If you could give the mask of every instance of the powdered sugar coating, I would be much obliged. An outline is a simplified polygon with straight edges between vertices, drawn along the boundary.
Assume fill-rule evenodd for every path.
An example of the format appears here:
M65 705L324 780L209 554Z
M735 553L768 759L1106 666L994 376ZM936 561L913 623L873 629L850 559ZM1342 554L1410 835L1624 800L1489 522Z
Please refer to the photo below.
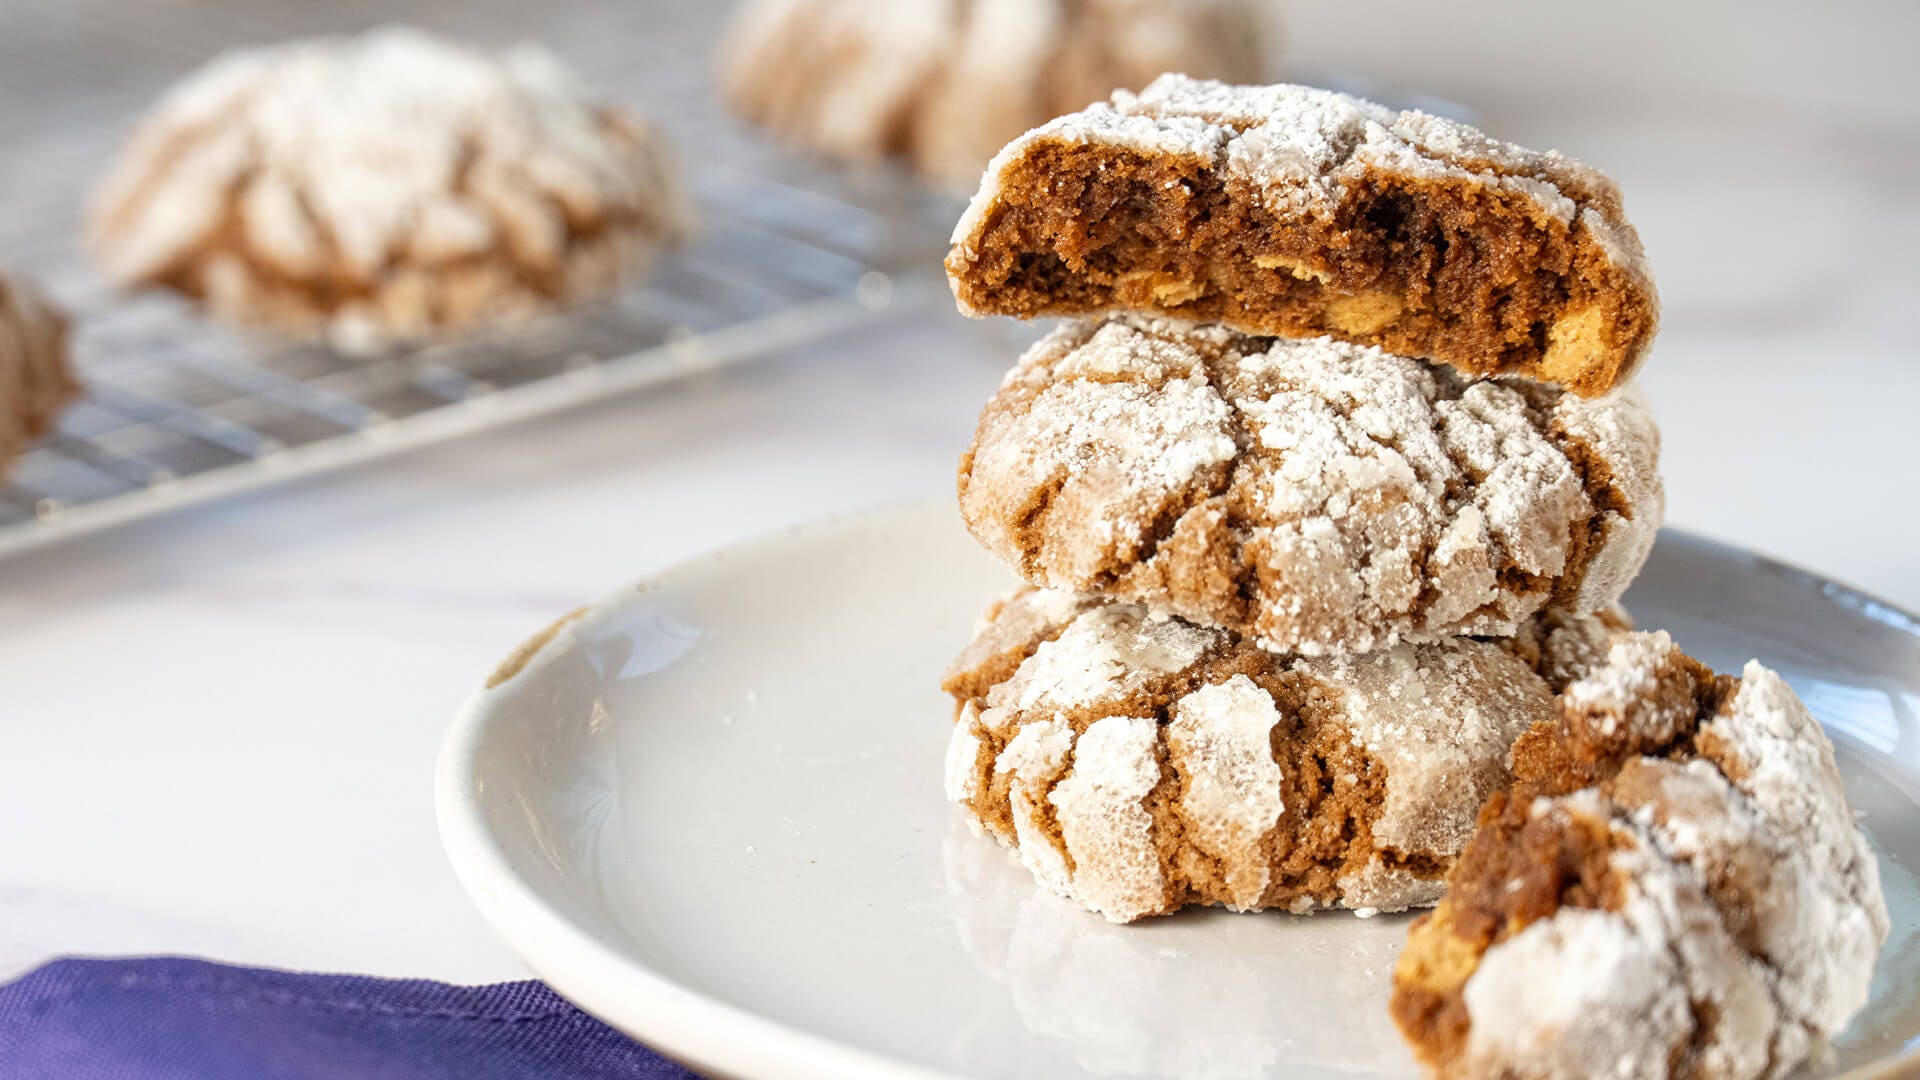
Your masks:
M598 107L550 53L528 44L493 57L404 28L387 28L351 38L327 38L226 53L188 77L152 109L96 192L90 227L92 246L107 275L122 284L166 284L203 299L218 316L304 334L324 333L346 347L373 346L527 314L604 291L638 270L685 226L689 210L657 137L638 116Z
M1569 707L1564 718L1573 736L1592 745L1632 745L1665 746L1698 723L1697 703L1692 693L1664 693L1665 686L1684 680L1692 691L1691 679L1673 663L1682 656L1665 630L1619 636L1610 643L1604 663L1567 687L1565 695Z
M1790 894L1754 881L1744 894L1730 893L1730 901L1756 914L1754 949L1773 971L1772 985L1784 1024L1803 1028L1811 1049L1838 1032L1867 1002L1869 975L1889 925L1876 861L1849 808L1831 744L1810 711L1777 673L1751 660L1742 672L1739 690L1721 713L1701 726L1705 752L1742 796L1756 825L1745 832L1764 832L1770 840L1775 878L1785 878ZM1727 857L1710 855L1739 845L1701 841L1697 861L1725 863Z
M1737 680L1712 677L1677 650L1665 633L1617 636L1605 663L1574 682L1562 696L1563 716L1553 726L1570 747L1566 759L1601 772L1594 785L1533 800L1531 818L1597 821L1612 837L1606 865L1620 896L1589 882L1549 914L1485 948L1461 991L1470 1024L1462 1054L1440 1063L1442 1075L1585 1076L1600 1062L1616 1063L1609 1076L1738 1078L1782 1075L1811 1058L1865 1005L1877 952L1890 927L1876 862L1847 805L1831 745L1810 713L1777 674L1754 661ZM1447 956L1428 939L1452 918L1443 904L1438 925L1415 928L1422 957ZM1552 784L1530 765L1518 764L1524 783ZM1499 882L1477 881L1480 896Z
M1352 739L1384 764L1391 779L1380 817L1372 826L1374 843L1402 851L1459 851L1472 835L1474 817L1487 797L1507 783L1504 761L1517 732L1551 717L1554 703L1542 692L1551 686L1523 662L1491 647L1401 647L1351 656L1299 659L1296 667L1337 692Z
M1061 842L1072 858L1071 887L1079 902L1115 921L1125 921L1160 905L1165 889L1153 815L1145 807L1146 798L1160 782L1161 774L1157 753L1158 725L1152 718L1111 716L1091 722L1075 741L1073 769L1047 796L1059 821Z
M1110 695L1131 693L1153 679L1187 668L1219 640L1217 633L1176 620L1141 618L1134 612L1104 606L1076 617L1057 638L1041 644L1005 685L1004 698L1020 710L1055 710L1084 706Z
M1515 1075L1572 1080L1596 1074L1653 1080L1670 1076L1749 1077L1764 1074L1768 1063L1768 1035L1777 1017L1760 971L1733 940L1697 874L1661 856L1653 839L1633 822L1610 820L1616 809L1592 791L1537 803L1534 815L1585 818L1613 834L1612 867L1627 884L1619 908L1607 911L1569 906L1489 949L1462 993L1473 1022L1462 1059L1449 1072L1458 1076Z
M15 454L46 431L61 407L77 393L78 387L69 368L65 318L39 290L23 278L0 272L0 473Z
M1281 768L1272 755L1271 737L1282 717L1272 697L1242 674L1223 683L1206 685L1177 701L1166 731L1168 756L1189 779L1178 800L1181 814L1189 823L1189 840L1196 848L1222 863L1226 887L1225 905L1242 911L1257 906L1272 876L1260 849L1264 839L1284 810Z
M944 790L949 802L965 802L979 795L978 773L973 764L985 748L973 731L977 716L977 707L971 701L962 705L956 727L964 730L964 735L958 732L949 742L944 758Z
M1181 70L1234 78L1259 75L1261 18L1249 0L754 0L739 7L725 34L720 63L725 94L736 111L802 143L844 158L904 157L923 173L958 187L974 183L987 160L1008 140L1052 117L1108 95L1117 86L1140 87L1164 71Z
M1637 395L1587 400L1515 381L1467 381L1446 368L1328 339L1282 341L1143 317L1067 323L1034 346L1012 370L983 413L958 481L962 514L981 543L1035 584L1157 604L1184 617L1248 634L1277 651L1326 654L1469 634L1504 635L1549 605L1594 612L1616 600L1646 558L1663 512L1656 428Z
M1633 931L1631 926L1599 912L1575 909L1530 925L1482 962L1488 977L1474 980L1465 991L1468 1007L1474 1014L1492 1017L1529 1017L1529 1023L1475 1025L1460 1073L1499 1075L1499 1062L1524 1061L1538 1068L1546 1058L1554 1059L1539 1076L1573 1075L1581 1062L1608 1061L1616 1063L1625 1077L1643 1075L1655 1064L1645 1058L1663 1053L1689 1029L1687 1001L1663 938L1649 941ZM1597 1045L1584 1025L1595 1013L1609 1018L1606 1030L1628 1025L1649 1035L1617 1046ZM1569 970L1593 975L1591 980L1564 977Z
M1507 750L1518 733L1553 716L1555 686L1502 644L1463 639L1432 645L1402 645L1360 656L1318 660L1274 656L1225 631L1199 627L1129 604L1062 605L1059 594L1031 590L995 605L977 638L994 644L965 651L946 682L961 704L949 752L947 792L981 828L1015 849L1041 885L1120 922L1194 903L1218 903L1237 910L1343 905L1371 911L1433 903L1440 876L1466 839L1481 801L1508 783ZM1019 648L1002 629L1027 638Z

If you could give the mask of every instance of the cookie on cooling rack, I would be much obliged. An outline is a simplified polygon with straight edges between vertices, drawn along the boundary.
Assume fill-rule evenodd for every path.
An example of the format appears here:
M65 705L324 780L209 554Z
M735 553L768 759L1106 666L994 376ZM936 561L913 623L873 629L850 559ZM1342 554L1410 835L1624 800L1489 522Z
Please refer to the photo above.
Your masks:
M1890 927L1874 857L1849 811L1831 745L1803 704L1774 672L1750 662L1740 678L1717 676L1658 634L1622 634L1603 663L1567 687L1557 716L1522 735L1513 752L1514 789L1490 801L1437 909L1415 923L1396 969L1391 1011L1420 1058L1440 1077L1585 1077L1600 1071L1619 1077L1741 1078L1784 1075L1817 1053L1865 1005L1877 952Z
M1484 800L1509 784L1508 755L1516 736L1554 717L1556 682L1597 662L1622 617L1552 615L1534 621L1515 644L1465 639L1321 659L1276 656L1231 633L1065 592L1029 589L995 605L943 683L959 705L947 762L947 792L979 827L1013 849L1042 885L1119 923L1197 903L1299 912L1331 906L1388 911L1433 904Z
M1508 635L1541 609L1596 611L1616 601L1645 560L1663 513L1657 429L1634 393L1592 401L1523 380L1472 381L1447 368L1329 339L1272 339L1142 317L1070 322L1039 342L1019 361L985 409L959 471L959 506L976 539L1030 582L1161 607L1196 622L1227 627L1280 652L1323 654L1462 635Z
M1137 95L1127 93L1024 134L998 155L954 236L947 266L960 306L970 313L1026 316L1136 310L1223 323L1244 332L1302 337L1325 335L1447 363L1475 375L1517 374L1557 383L1588 397L1626 382L1657 331L1657 298L1637 233L1624 217L1617 189L1604 175L1564 156L1501 143L1465 125L1417 112L1399 112L1349 96L1301 86L1235 86L1168 75Z
M0 272L0 470L31 441L45 433L62 407L78 393L78 386L69 366L66 320L43 295L20 277Z
M147 115L95 192L89 225L91 245L105 271L119 284L168 286L197 299L221 319L360 348L423 339L543 312L603 293L640 272L683 229L688 210L657 132L633 113L596 105L550 53L527 44L494 57L408 29L388 28L349 38L321 39L223 54L178 85Z
M811 0L750 0L738 9L726 33L720 63L725 96L738 114L811 148L853 159L904 158L923 174L971 190L986 163L1007 140L1056 115L1104 98L1117 87L1137 88L1169 69L1235 80L1260 77L1263 20L1251 0Z

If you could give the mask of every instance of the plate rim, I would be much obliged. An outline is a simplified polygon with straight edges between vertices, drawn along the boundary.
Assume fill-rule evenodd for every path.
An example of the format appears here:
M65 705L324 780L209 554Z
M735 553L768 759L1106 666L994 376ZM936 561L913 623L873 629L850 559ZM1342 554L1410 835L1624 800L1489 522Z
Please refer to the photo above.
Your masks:
M788 526L689 557L609 593L535 633L509 653L458 710L443 740L435 768L435 809L441 844L462 886L493 931L561 996L666 1056L708 1072L754 1080L767 1076L811 1080L966 1080L957 1074L897 1059L789 1025L694 990L600 943L591 933L559 911L517 873L487 827L477 785L477 755L493 729L510 721L494 708L515 678L553 663L580 630L611 617L645 595L718 570L739 559L857 526L876 517L906 517L927 513L935 502L923 499L852 510Z
M789 1077L804 1080L964 1080L962 1075L909 1062L798 1028L695 990L610 948L556 908L516 872L485 823L478 783L478 753L496 727L512 722L495 708L519 675L548 666L583 629L612 617L643 596L722 570L731 563L870 523L877 518L899 519L931 513L941 501L923 498L844 511L794 524L691 556L610 592L541 629L513 649L455 713L441 744L435 767L434 800L440 843L460 883L487 923L524 963L565 998L659 1053L698 1068L740 1078ZM1753 561L1769 571L1790 576L1876 621L1920 640L1920 617L1875 595L1785 561L1685 529L1662 526L1660 539ZM1832 1080L1888 1080L1920 1069L1920 1046L1856 1067Z

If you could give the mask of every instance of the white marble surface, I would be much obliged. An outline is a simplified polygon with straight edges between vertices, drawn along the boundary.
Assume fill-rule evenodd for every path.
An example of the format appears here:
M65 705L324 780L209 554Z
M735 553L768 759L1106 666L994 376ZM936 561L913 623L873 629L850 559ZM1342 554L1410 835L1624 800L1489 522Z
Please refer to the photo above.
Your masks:
M476 918L440 857L430 809L431 765L444 720L494 661L555 613L694 552L833 511L949 490L952 463L1019 333L989 330L940 311L904 311L880 329L679 386L119 531L0 565L0 976L61 952L182 952L235 961L479 981L523 974ZM1610 21L1547 22L1529 5L1478 4L1474 34L1403 4L1368 13L1365 39L1334 17L1352 5L1301 5L1291 47L1299 71L1335 67L1464 101L1498 132L1553 143L1606 167L1623 183L1668 302L1665 329L1646 381L1665 427L1671 522L1763 549L1920 609L1912 439L1920 401L1920 361L1908 335L1920 283L1920 153L1913 68L1901 50L1919 28L1911 4L1768 10L1707 4L1673 24L1651 3ZM1480 51L1450 64L1433 58L1436 33ZM1590 56L1582 40L1636 51Z

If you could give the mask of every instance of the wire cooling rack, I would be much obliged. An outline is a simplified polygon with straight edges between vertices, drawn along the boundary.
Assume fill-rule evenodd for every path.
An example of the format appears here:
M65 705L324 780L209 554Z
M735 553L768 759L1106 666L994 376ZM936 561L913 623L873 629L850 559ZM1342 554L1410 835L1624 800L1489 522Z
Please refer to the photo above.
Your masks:
M128 519L342 465L753 357L859 323L932 268L955 208L894 171L841 169L782 150L722 113L709 74L715 5L593 3L588 0L390 4L285 0L0 0L0 261L41 281L74 318L73 353L86 390L49 436L16 460L0 493L0 556ZM142 109L174 79L222 48L396 21L426 26L487 46L534 38L554 48L606 97L641 109L667 131L700 208L701 231L633 289L591 306L472 339L368 358L222 329L170 294L118 294L94 275L78 245L83 195Z

